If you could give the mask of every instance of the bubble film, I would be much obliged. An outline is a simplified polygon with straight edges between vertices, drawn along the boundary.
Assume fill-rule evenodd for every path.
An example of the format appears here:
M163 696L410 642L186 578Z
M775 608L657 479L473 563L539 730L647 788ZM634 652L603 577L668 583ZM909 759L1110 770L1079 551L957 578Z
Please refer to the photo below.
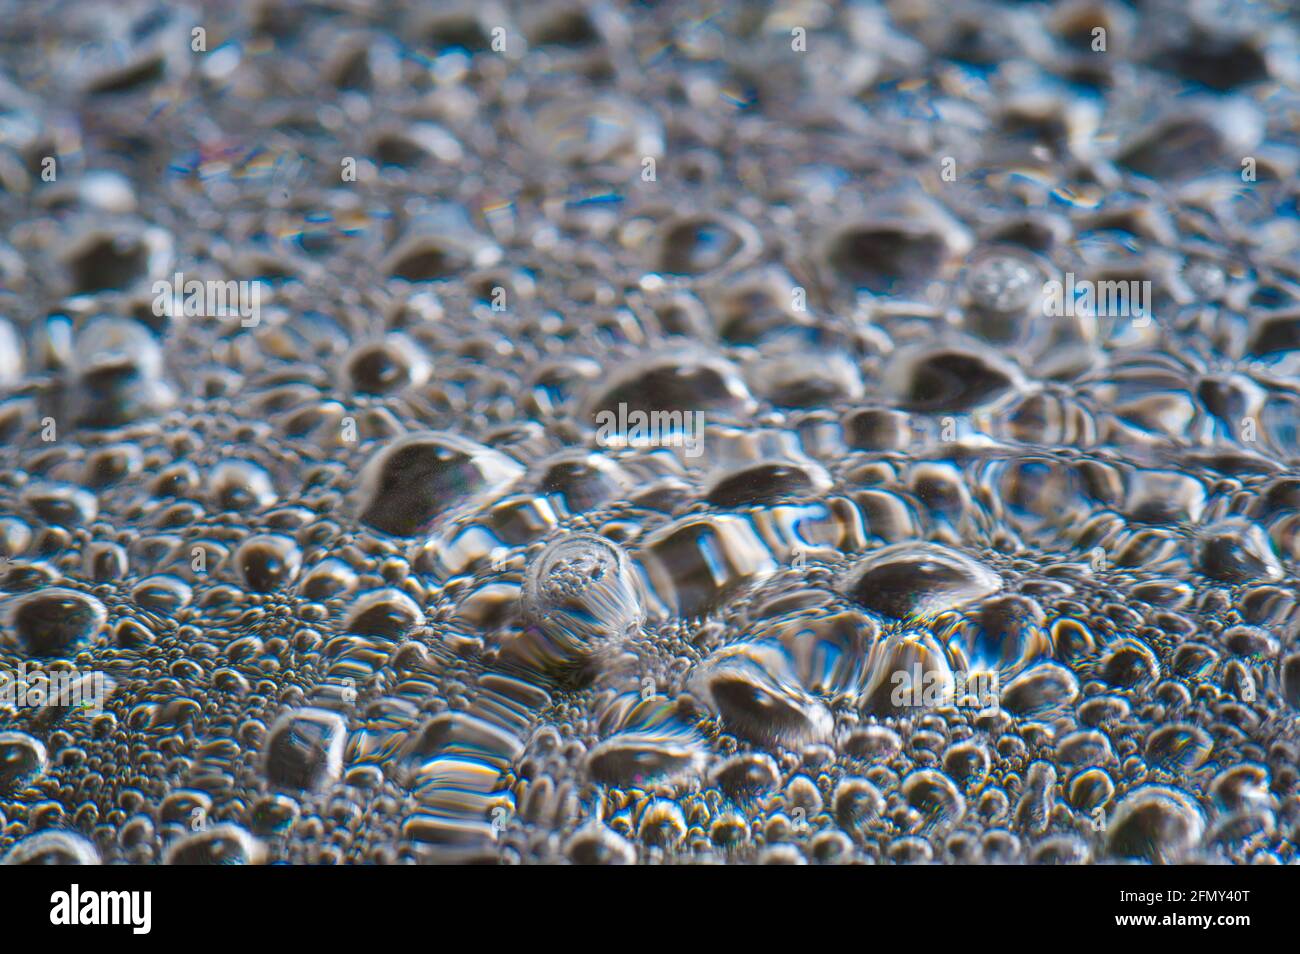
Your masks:
M265 0L220 4L0 0L0 859L6 864L1296 863L1300 798L1300 17L1283 2L894 0L643 4L586 0L426 4Z

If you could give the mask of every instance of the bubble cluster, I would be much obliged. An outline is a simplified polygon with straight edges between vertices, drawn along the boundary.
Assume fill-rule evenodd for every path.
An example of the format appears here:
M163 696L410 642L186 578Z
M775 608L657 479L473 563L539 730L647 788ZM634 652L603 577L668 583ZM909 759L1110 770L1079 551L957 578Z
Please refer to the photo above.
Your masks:
M0 3L0 544L0 861L6 864L527 863L1296 863L1300 829L1300 135L1300 20L1282 5L900 3L778 4L503 3L456 10L397 5L59 3Z

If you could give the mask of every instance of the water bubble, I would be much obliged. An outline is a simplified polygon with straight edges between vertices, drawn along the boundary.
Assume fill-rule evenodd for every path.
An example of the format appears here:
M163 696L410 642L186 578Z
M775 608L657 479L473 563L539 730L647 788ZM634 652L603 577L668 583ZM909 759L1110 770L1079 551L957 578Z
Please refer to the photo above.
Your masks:
M636 854L634 847L629 841L607 827L596 823L577 830L566 845L566 854L575 864L588 865L604 864L617 865L633 864Z
M746 417L755 404L737 370L726 360L706 356L686 355L653 358L635 363L615 374L590 404L589 413L595 424L600 424L602 412L613 415L616 422L621 408L625 418L635 411L650 413L692 412L715 413L729 417Z
M857 224L846 228L833 239L826 252L827 260L834 274L855 288L878 294L903 293L914 291L939 274L951 252L950 246L939 232L915 223L882 223Z
M1224 521L1202 529L1198 542L1197 559L1199 568L1208 576L1224 582L1244 582L1252 580L1276 580L1282 577L1283 571L1272 549L1271 543L1261 527L1241 521Z
M11 602L8 614L10 638L22 652L36 656L52 656L70 653L87 643L100 631L108 616L104 607L94 596L62 587L51 587L36 592L19 596Z
M429 432L405 436L387 446L372 458L361 475L360 519L371 527L398 536L414 536L426 529L433 521L476 497L495 495L523 474L523 467L504 454L454 435Z
M100 856L93 844L78 834L68 831L43 831L16 842L4 856L0 863L6 865L97 865L101 863Z
M525 617L535 626L540 638L534 652L554 663L573 662L628 634L641 624L644 613L638 584L623 549L614 542L592 534L567 534L552 541L529 565L522 597Z
M9 791L31 778L40 774L46 769L48 762L48 755L46 747L40 740L21 732L0 732L0 790Z
M733 798L758 795L775 790L780 782L779 770L773 758L765 753L748 753L731 757L715 765L710 775L712 782Z
M346 723L337 713L321 709L303 708L283 714L267 732L262 754L262 770L269 783L291 789L317 789L335 783L341 774L344 745L346 741Z
M587 757L587 767L592 777L607 784L620 785L631 784L642 785L651 780L663 780L692 775L704 765L704 754L699 735L690 725L679 718L673 705L651 698L644 701L626 716L619 731L592 748Z
M717 217L696 216L668 223L665 227L661 238L657 268L662 272L681 275L697 275L717 270L733 262L738 256L750 254L747 249L757 245L757 233L750 225L736 220Z
M265 847L244 829L236 825L222 824L182 837L168 847L164 860L165 865L238 865L261 864L266 856Z
M834 721L823 703L801 688L788 657L773 646L754 644L722 652L710 662L698 678L729 731L761 743L781 742L787 744L803 743L821 740L829 736Z
M1001 589L1001 579L988 568L959 552L939 545L906 543L887 547L870 554L856 564L844 582L844 592L863 606L888 618L901 619L935 615L989 595Z
M157 342L145 327L135 321L102 316L91 322L77 335L71 361L78 421L86 426L104 428L119 426L157 414L172 403L175 395L163 379L163 354Z
M1107 849L1120 856L1141 858L1156 863L1176 863L1195 847L1203 832L1205 823L1202 812L1184 792L1160 786L1145 786L1134 791L1120 801L1107 828Z
M250 589L257 592L267 592L293 582L297 577L301 567L301 553L292 539L283 535L265 534L250 537L241 544L235 558L240 573Z
M1000 314L1012 313L1025 309L1037 298L1041 285L1041 278L1024 260L1008 255L986 257L972 268L966 279L966 286L970 293L974 306Z
M424 613L416 602L408 595L400 590L391 587L360 594L351 604L344 627L346 631L372 636L396 639L424 621Z
M1011 364L998 357L970 347L934 347L929 345L895 356L888 373L888 378L903 407L909 410L929 413L968 410L993 401L1019 384L1020 376Z

